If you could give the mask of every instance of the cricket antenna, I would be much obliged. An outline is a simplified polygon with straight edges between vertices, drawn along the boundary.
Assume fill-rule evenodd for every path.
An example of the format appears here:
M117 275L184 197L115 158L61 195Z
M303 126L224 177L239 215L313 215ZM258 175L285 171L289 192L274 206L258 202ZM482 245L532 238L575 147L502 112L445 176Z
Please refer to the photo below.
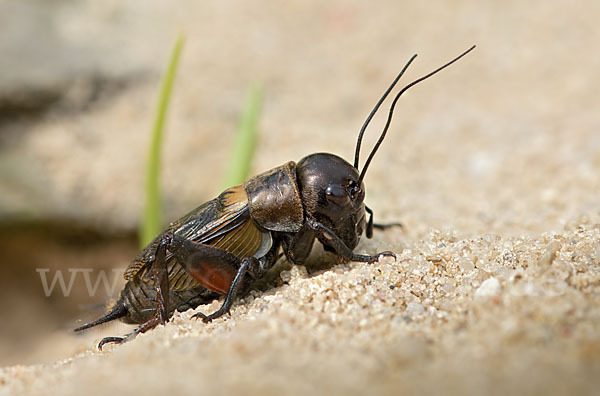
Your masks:
M378 149L385 137L391 123L394 110L396 104L402 94L415 85L430 77L454 63L473 50L477 46L473 45L473 46L449 62L426 75L412 82L401 89L392 102L386 123L382 132L378 140L366 161L360 174L358 185L360 185L366 173L368 167ZM359 148L364 129L385 98L396 83L397 81L417 55L414 55L409 61L387 91L377 104L365 123L359 135L359 139L357 145L355 160L355 168L357 169Z
M358 169L359 161L359 157L362 140L365 131L370 122L380 107L396 84L405 72L414 59L418 56L415 53L410 59L397 76L382 96L368 116L361 128L358 137L355 151L355 155L354 168Z

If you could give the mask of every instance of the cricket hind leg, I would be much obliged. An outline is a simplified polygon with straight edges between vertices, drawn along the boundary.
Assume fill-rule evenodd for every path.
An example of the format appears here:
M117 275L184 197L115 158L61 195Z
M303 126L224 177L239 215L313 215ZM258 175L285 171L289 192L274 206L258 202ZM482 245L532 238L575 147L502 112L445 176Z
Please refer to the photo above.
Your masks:
M255 273L258 268L260 263L259 260L253 257L243 259L234 279L233 280L230 287L220 308L211 314L207 315L201 313L197 313L191 317L198 319L201 318L205 324L229 312L235 298L239 292L241 286L242 286L244 277L248 272Z
M198 305L207 303L219 297L219 294L209 291L202 287L198 289L186 292L181 292L182 296L175 292L170 294L170 300L175 299L176 310L182 312L187 310L196 308ZM129 341L134 338L139 334L149 330L161 323L157 322L156 323L157 317L153 316L148 320L147 320L130 333L122 337L106 337L102 339L98 346L101 351L104 344L110 343L119 344ZM149 300L156 301L156 298L150 297ZM148 311L155 311L151 308L147 308ZM177 301L181 301L181 304L177 304Z
M260 275L261 261L254 257L248 257L241 260L227 251L208 245L192 241L176 236L174 238L176 248L171 249L178 261L185 269L188 274L194 278L202 285L225 296L222 306L216 311L208 316L202 313L195 314L193 318L200 318L207 323L229 312L235 298L244 284L245 275L249 274L256 278Z
M156 291L156 306L155 313L150 319L143 323L132 332L123 337L106 337L101 340L98 346L99 351L106 343L115 343L120 344L128 341L134 338L139 334L152 329L160 324L165 324L168 319L168 297L169 293L168 274L166 258L166 253L169 246L173 241L171 235L164 235L157 248L152 266Z
M228 312L235 298L243 284L244 276L248 273L256 275L260 264L258 259L252 257L241 260L228 252L212 246L194 242L173 234L165 234L158 246L153 264L152 263L156 288L156 307L155 314L132 332L123 337L105 337L98 346L100 350L106 343L124 343L153 328L160 324L165 324L168 319L168 303L169 289L167 264L165 259L167 250L175 255L178 261L185 269L187 273L208 289L226 295L224 302L219 310L210 315L198 314L193 316L202 318L204 322L208 322L223 315Z
M215 312L209 315L198 313L192 317L201 318L206 323L227 313L236 297L244 285L245 275L249 274L256 279L265 272L264 264L266 260L263 256L260 260L252 256L241 259L225 250L201 243L191 241L175 235L174 239L176 248L171 249L180 264L185 268L186 272L203 286L225 296L222 306Z
M154 315L151 319L147 321L138 327L133 331L123 337L106 337L102 339L98 345L98 350L102 351L103 346L108 343L113 343L120 344L131 340L137 336L138 334L143 333L154 328L159 324L163 324L160 319L160 315Z

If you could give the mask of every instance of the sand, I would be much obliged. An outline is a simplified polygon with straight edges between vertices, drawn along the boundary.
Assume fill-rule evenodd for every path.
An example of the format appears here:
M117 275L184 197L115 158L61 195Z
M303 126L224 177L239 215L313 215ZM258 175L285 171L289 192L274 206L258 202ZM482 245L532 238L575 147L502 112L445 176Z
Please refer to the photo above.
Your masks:
M280 273L286 284L266 292L254 292L234 305L231 315L207 324L191 320L192 311L176 314L171 322L122 346L108 346L100 353L92 346L72 358L47 365L10 367L2 370L3 389L31 394L80 394L84 392L119 393L242 394L397 394L407 392L459 394L504 394L512 391L522 394L592 394L598 383L600 305L597 296L600 279L600 223L583 222L575 224L567 231L534 237L503 238L492 234L464 239L451 232L432 231L426 238L400 253L397 260L383 259L377 264L348 263L309 275L303 266ZM399 233L388 233L386 246L398 247ZM367 252L374 252L379 242L362 245ZM102 336L124 331L123 327L99 332ZM198 307L203 313L217 309L217 304Z
M164 164L170 219L219 192L218 180L202 183L202 175L222 161L236 123L235 108L249 81L261 79L266 89L255 169L256 173L315 151L331 151L350 159L359 126L384 88L414 51L420 54L406 79L415 79L476 43L477 50L451 69L412 90L401 101L391 130L366 177L367 201L379 221L401 220L405 228L376 233L372 240L362 239L357 252L396 251L398 260L386 258L375 264L336 263L334 258L317 250L308 267L283 267L270 284L237 301L230 314L207 325L190 319L194 311L176 314L170 322L126 344L97 351L94 346L104 336L125 334L130 328L124 325L102 327L83 339L67 334L55 339L71 357L39 365L14 365L0 370L0 393L55 394L109 393L120 394L367 394L593 394L600 384L600 142L597 93L600 86L596 2L507 2L489 5L466 1L436 4L290 3L284 8L271 2L191 5L157 27L155 46L163 45L153 64L159 70L174 34L183 26L188 38L172 113ZM82 217L118 228L136 223L140 184L132 182L143 167L145 140L156 88L152 83L133 87L109 104L73 118L52 119L28 135L32 151L57 180L55 193L76 209L83 198ZM76 131L87 131L95 143L80 151ZM364 147L371 146L384 120L377 119ZM196 310L209 313L219 307L216 302ZM64 161L58 159L67 147L74 153ZM104 158L103 165L86 162L86 158ZM41 149L51 143L55 149L49 153Z

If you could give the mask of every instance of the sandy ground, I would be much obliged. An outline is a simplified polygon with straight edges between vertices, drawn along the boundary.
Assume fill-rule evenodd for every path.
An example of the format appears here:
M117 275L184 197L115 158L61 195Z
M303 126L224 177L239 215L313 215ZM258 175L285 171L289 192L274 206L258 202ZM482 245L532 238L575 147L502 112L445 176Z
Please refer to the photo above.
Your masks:
M55 394L107 393L250 394L400 394L405 392L447 394L592 394L600 384L600 179L599 54L598 3L557 1L484 3L467 1L414 4L395 2L287 2L285 7L276 2L188 2L177 11L158 1L138 11L112 2L97 12L108 21L135 15L127 42L144 41L140 52L152 70L160 70L178 31L185 30L187 41L171 115L164 162L169 218L174 218L219 192L220 163L226 159L245 89L252 81L261 80L266 93L255 169L256 173L315 151L330 151L350 159L360 124L392 78L414 52L420 53L405 81L424 74L476 43L477 50L451 69L413 89L400 103L392 127L366 178L367 201L379 221L400 220L406 227L381 233L359 245L358 252L396 251L399 258L370 265L357 263L321 265L332 257L316 254L313 268L294 267L279 274L279 286L257 291L235 304L231 315L207 325L191 320L192 311L176 315L171 322L125 345L95 351L99 338L128 332L126 325L106 326L80 338L64 332L47 340L57 350L55 363L10 366L0 370L0 393ZM82 217L120 230L137 222L147 131L152 119L156 83L137 84L105 105L72 117L51 116L19 140L32 165L44 170L50 196ZM103 20L98 25L66 25L72 34L93 34ZM384 120L376 120L362 151L371 146ZM206 313L217 308L218 302L197 309Z

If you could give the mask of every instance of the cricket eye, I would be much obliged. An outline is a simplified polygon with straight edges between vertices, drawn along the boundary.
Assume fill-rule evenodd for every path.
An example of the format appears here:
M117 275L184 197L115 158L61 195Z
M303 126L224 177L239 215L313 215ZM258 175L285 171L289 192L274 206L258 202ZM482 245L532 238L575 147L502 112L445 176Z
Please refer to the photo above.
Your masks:
M331 202L339 206L345 206L349 201L349 195L347 191L341 186L337 184L330 184L326 190L326 199Z
M351 180L347 187L348 195L352 200L356 200L359 196L361 191L360 187L357 182Z

